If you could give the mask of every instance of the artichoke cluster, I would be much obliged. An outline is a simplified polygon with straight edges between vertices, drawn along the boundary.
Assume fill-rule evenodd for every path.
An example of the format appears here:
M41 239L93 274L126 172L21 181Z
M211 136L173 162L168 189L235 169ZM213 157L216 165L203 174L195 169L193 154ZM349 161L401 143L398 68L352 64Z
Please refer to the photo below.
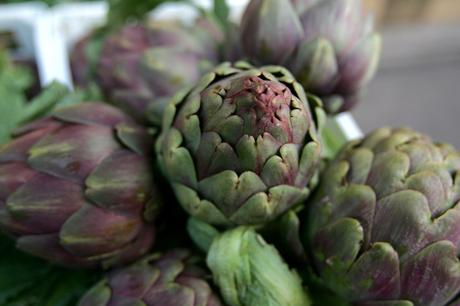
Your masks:
M356 102L375 71L381 42L359 0L254 0L250 2L239 25L200 16L191 26L171 21L133 23L105 31L96 30L75 45L72 58L74 78L79 86L99 85L107 102L81 102L55 109L35 121L16 128L11 141L0 146L0 230L14 241L19 249L54 264L74 268L90 268L105 276L80 299L79 306L455 306L460 306L460 153L449 145L435 142L428 136L408 128L380 128L361 139L347 142L338 153L330 154L323 134L328 115L349 109Z

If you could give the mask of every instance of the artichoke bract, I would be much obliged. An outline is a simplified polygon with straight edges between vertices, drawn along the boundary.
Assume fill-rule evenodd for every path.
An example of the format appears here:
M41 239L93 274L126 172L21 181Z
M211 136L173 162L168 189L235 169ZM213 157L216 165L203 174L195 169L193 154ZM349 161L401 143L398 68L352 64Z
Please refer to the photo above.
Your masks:
M257 64L273 64L286 66L294 75L307 91L319 96L323 101L328 112L334 113L350 110L359 99L362 90L375 73L380 55L381 43L380 36L373 31L372 19L364 14L361 0L299 0L295 1L283 0L252 0L248 6L243 17L241 32L243 48L250 60Z
M301 280L297 273L290 269L273 246L267 244L253 229L246 227L239 227L232 230L227 231L215 238L208 253L207 262L216 283L220 287L223 298L229 306L246 306L259 305L282 306L307 306L311 304L307 294L302 285Z
M190 214L205 222L218 225L245 224L258 224L268 222L305 198L309 194L311 179L317 170L320 159L321 146L317 133L317 124L323 120L324 114L319 100L311 96L307 97L302 88L285 68L274 66L257 69L241 62L233 66L226 62L204 77L197 86L176 96L165 109L163 130L156 144L159 164L169 180L180 203Z
M438 306L447 305L460 291L460 262L457 257L460 253L460 155L452 146L434 143L427 136L409 129L395 129L383 128L375 131L362 140L349 143L326 170L320 184L317 196L313 199L303 238L312 255L315 268L330 289L358 305L395 305Z
M206 280L206 273L194 264L194 260L189 251L178 249L160 255L151 255L129 266L109 272L105 279L88 291L78 304L80 306L110 306L123 305L138 306L218 306L222 305L218 298L213 292Z
M14 140L0 148L0 229L15 239L19 249L56 263L72 267L79 266L111 265L130 261L146 253L152 245L155 231L151 222L160 204L151 169L150 148L152 144L151 135L118 109L102 103L83 103L57 110L49 117L25 126L16 131Z

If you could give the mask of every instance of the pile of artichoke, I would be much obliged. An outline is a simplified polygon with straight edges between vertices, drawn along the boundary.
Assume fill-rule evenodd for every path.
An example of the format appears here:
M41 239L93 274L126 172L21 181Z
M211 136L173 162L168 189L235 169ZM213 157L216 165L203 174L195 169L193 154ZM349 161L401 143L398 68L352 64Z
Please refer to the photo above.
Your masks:
M438 143L411 128L380 128L360 139L347 142L333 157L326 156L325 121L357 104L376 69L380 51L380 39L359 0L251 0L239 24L227 23L207 12L188 25L177 21L144 21L92 32L75 44L71 58L75 82L80 88L99 87L105 102L83 101L56 108L14 129L12 140L0 146L0 230L15 242L18 249L56 265L72 268L68 273L85 268L104 275L77 303L81 306L329 306L460 306L460 153L448 144Z

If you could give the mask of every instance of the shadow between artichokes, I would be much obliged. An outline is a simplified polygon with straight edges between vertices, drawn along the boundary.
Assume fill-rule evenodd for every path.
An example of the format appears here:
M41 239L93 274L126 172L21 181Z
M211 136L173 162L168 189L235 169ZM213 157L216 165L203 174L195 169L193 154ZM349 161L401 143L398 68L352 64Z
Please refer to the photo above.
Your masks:
M170 182L179 201L188 213L206 222L217 225L258 224L270 221L307 197L310 191L311 179L317 171L320 160L321 146L317 130L325 116L319 100L312 96L307 96L301 87L286 69L276 66L255 68L243 62L233 65L225 63L203 77L195 87L177 95L165 109L162 133L158 139L156 146L159 165Z

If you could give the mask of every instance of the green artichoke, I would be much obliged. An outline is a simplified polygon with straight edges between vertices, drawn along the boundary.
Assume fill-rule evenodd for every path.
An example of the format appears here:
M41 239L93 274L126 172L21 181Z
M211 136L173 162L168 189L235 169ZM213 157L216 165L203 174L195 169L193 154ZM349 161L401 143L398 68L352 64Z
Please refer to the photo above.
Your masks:
M12 141L0 147L0 229L15 239L19 249L59 264L73 267L117 264L132 260L146 253L152 245L155 233L151 221L159 205L159 197L156 191L151 170L151 136L118 109L101 103L84 103L57 110L49 117L27 125L17 130Z
M320 162L321 145L317 133L317 126L324 116L319 100L311 96L307 98L302 88L285 68L273 66L256 69L244 63L238 63L234 66L225 63L203 77L199 84L189 91L177 95L165 110L163 130L157 142L157 153L160 166L170 182L182 206L192 215L208 223L225 225L234 224L258 224L270 221L304 199L310 192L309 186ZM313 107L311 112L309 102Z
M215 238L208 253L207 262L213 274L216 284L220 287L223 298L229 306L253 306L257 305L284 306L310 306L310 301L298 275L288 267L274 247L266 243L254 230L247 227L240 227L227 231Z
M244 13L241 29L241 39L244 51L251 61L257 64L273 64L286 66L294 75L307 91L319 96L323 101L328 112L333 113L349 110L359 100L362 90L375 73L380 54L381 45L380 36L373 31L372 19L364 15L361 0L291 0L256 0L252 0Z
M313 258L314 267L327 286L341 296L357 305L389 305L440 306L447 305L460 291L460 262L458 256L460 252L460 154L449 145L433 143L428 137L412 130L381 128L361 140L349 143L325 171L316 196L311 202L309 217L306 221L303 239Z
M130 306L222 306L220 302L205 279L206 273L194 264L194 260L189 251L177 249L168 252L163 255L151 255L129 266L110 272L105 279L91 289L80 301L79 306L119 306L123 305Z

